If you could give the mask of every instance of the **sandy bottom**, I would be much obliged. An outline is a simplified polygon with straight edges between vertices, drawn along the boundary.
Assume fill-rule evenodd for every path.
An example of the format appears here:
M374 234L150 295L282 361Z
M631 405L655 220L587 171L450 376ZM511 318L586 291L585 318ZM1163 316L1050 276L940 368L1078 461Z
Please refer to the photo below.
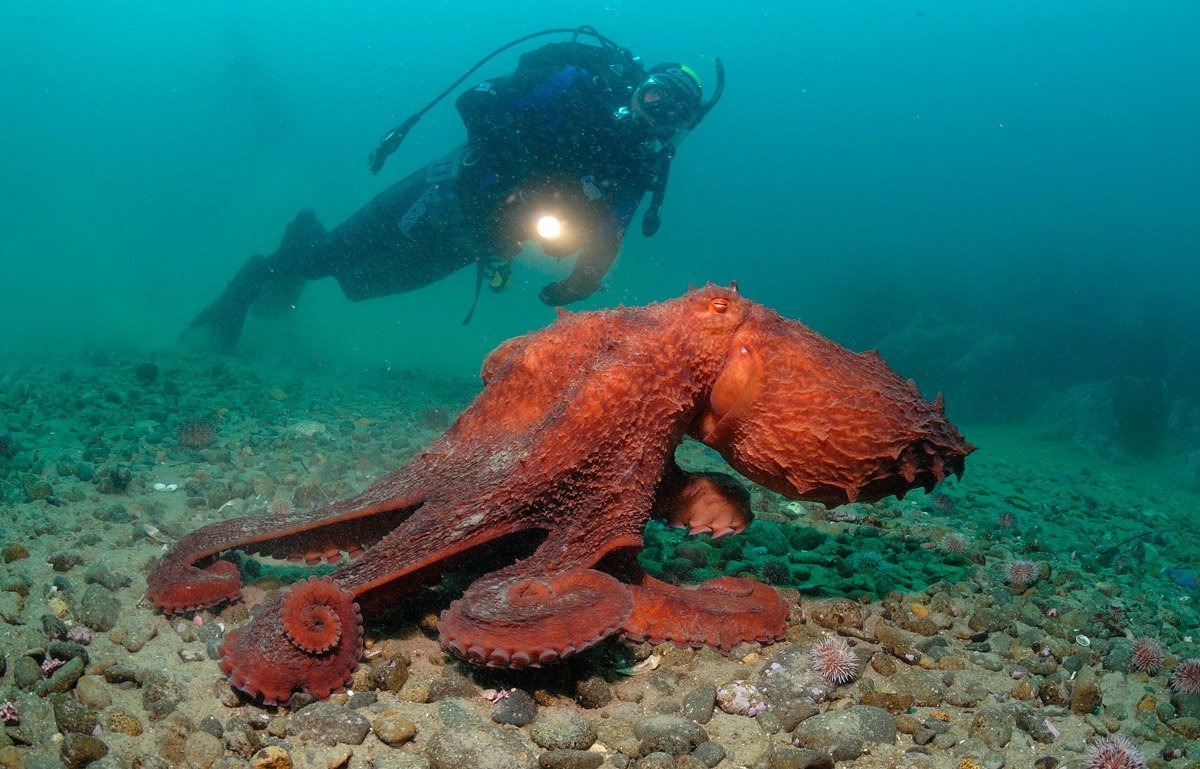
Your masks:
M1025 427L966 427L963 432L980 449L968 459L966 476L934 493L876 505L881 523L855 523L867 506L835 514L775 502L807 525L838 536L872 525L880 536L967 563L962 580L859 602L859 619L819 624L837 599L782 589L794 608L787 640L769 647L742 646L730 654L612 642L559 671L495 676L447 658L435 639L434 616L452 596L433 589L389 621L369 626L366 669L377 670L379 658L409 669L376 689L361 710L370 719L399 716L417 727L412 737L387 744L372 732L358 745L325 745L313 735L288 734L289 709L257 706L231 690L210 654L224 629L238 626L305 571L270 564L236 604L180 617L164 617L144 601L146 571L174 540L219 519L311 508L348 495L405 462L438 434L478 391L476 381L404 371L307 370L187 356L112 353L53 363L44 361L0 372L0 435L7 434L12 456L0 456L0 544L4 561L0 600L0 646L6 661L0 695L19 710L0 742L0 766L46 766L36 756L62 757L70 720L52 713L56 687L93 714L91 735L108 747L107 766L134 766L150 755L177 765L268 765L258 748L278 743L296 766L423 766L435 735L448 727L444 698L459 697L486 722L499 690L516 687L530 691L544 708L575 710L597 724L680 710L685 695L706 684L759 683L772 664L837 633L853 644L862 667L853 682L814 688L811 699L819 712L885 703L895 710L900 734L839 765L866 767L1004 765L1016 767L1082 764L1083 751L1100 736L1119 733L1164 765L1189 766L1197 759L1200 708L1168 686L1179 661L1198 656L1196 594L1186 583L1196 567L1200 499L1162 480L1154 464L1119 466L1034 439ZM722 767L785 765L770 757L797 739L778 722L718 710L705 729L726 751ZM53 668L33 681L21 675L23 656L44 667L57 634L88 625L87 661L83 677L55 684ZM1139 636L1162 646L1163 664L1153 673L1136 670L1129 649ZM598 674L606 678L610 703L585 709L577 700L580 683ZM980 713L996 711L1017 725L1003 745L980 725ZM227 737L234 716L250 723L260 742L251 750ZM225 727L219 751L188 736L214 719ZM1034 582L1014 587L1005 576L1012 562L1034 561ZM603 732L593 748L613 767L630 763ZM166 673L174 695L147 695L146 672ZM914 671L923 671L942 685L933 696L924 692ZM1039 737L1021 726L1021 709L1048 729ZM509 727L531 746L530 727ZM361 705L344 693L332 701Z

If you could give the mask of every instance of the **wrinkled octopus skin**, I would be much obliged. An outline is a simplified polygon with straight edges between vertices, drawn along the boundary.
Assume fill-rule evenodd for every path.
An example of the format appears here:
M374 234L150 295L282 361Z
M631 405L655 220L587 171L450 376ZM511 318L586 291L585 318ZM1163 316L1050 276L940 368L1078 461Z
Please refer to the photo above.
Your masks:
M347 685L362 648L362 617L385 612L455 563L509 548L513 556L477 580L442 614L438 630L444 647L475 664L516 668L550 664L618 632L637 640L728 649L746 641L773 642L784 635L789 608L773 589L751 580L725 577L689 589L646 576L635 564L648 518L658 516L675 526L720 535L741 531L750 519L747 493L729 476L686 473L675 465L674 450L687 435L713 448L741 475L788 498L831 504L875 500L919 487L928 490L949 474L960 474L972 447L945 418L941 397L929 403L874 352L854 354L800 324L743 297L734 286L694 288L682 297L649 306L560 315L549 327L504 342L483 362L483 391L420 456L357 495L313 512L215 522L184 537L153 566L147 580L149 600L163 612L188 612L235 599L242 589L239 570L221 554L237 549L251 554L343 563L334 572L294 585L279 603L228 635L220 650L222 667L234 685L267 703L283 702L299 690L321 698Z

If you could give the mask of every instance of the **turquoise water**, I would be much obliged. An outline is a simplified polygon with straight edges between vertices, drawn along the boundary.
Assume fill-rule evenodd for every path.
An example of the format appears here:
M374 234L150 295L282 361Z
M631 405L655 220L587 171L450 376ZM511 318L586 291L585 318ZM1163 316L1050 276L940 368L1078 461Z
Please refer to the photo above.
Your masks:
M449 100L426 117L377 178L364 162L380 133L414 111L490 49L534 29L590 23L652 62L675 59L692 63L712 86L713 56L723 57L730 77L724 101L684 145L675 164L660 234L649 240L632 231L604 291L580 307L632 304L677 295L693 282L738 280L745 293L856 349L875 347L928 392L946 391L951 413L972 422L1027 418L1047 397L1077 384L1131 374L1164 384L1172 400L1200 398L1197 346L1198 153L1200 11L1185 3L831 3L709 4L614 0L568 4L416 3L211 3L190 5L9 2L0 11L0 61L5 89L0 231L2 356L112 342L164 348L250 253L273 251L284 225L304 206L331 227L404 173L459 142L465 136ZM251 321L239 355L346 356L368 367L413 363L472 373L486 351L513 334L545 324L553 316L535 298L546 276L525 264L506 295L485 297L473 325L460 326L474 288L470 269L421 292L358 304L345 301L330 280L309 288L298 313L280 322ZM486 66L480 77L510 69L515 52Z
M954 689L938 706L936 740L875 746L872 763L958 765L967 755L1016 767L1046 755L1077 765L1099 725L1133 739L1155 764L1197 762L1200 700L1170 682L1200 659L1196 522L1200 520L1200 100L1200 5L1178 2L947 2L792 3L572 2L319 2L91 3L11 0L0 4L0 622L0 704L21 707L19 730L0 736L0 758L65 756L88 731L120 761L157 754L179 766L184 734L200 754L216 717L232 753L247 722L266 723L267 712L243 707L203 648L276 601L300 570L236 556L247 586L238 601L172 618L147 604L147 570L174 543L212 521L312 510L352 496L419 455L477 395L482 357L505 339L551 322L536 292L563 267L524 257L503 295L484 294L472 325L460 323L474 296L471 269L413 293L352 304L329 279L308 287L296 312L273 322L253 318L231 356L183 351L177 336L251 253L270 253L298 210L311 207L328 228L465 137L450 99L425 117L377 177L365 162L381 133L414 112L491 49L539 28L591 24L652 62L688 61L713 85L714 56L729 69L726 96L678 153L658 235L631 232L602 292L575 307L590 309L677 297L691 284L737 280L745 294L853 349L878 348L896 371L946 398L947 414L979 450L935 492L825 510L752 487L749 531L717 540L649 524L642 561L651 572L681 584L731 574L778 585L792 610L786 642L729 657L658 646L621 685L607 724L679 711L700 685L776 680L781 665L812 680L806 654L828 630L853 638L867 665L830 708L844 712L867 694ZM286 729L296 755L357 763L404 761L459 733L476 734L450 702L425 702L437 680L481 714L514 688L566 693L555 709L566 710L577 681L634 658L617 640L543 678L493 677L446 660L429 620L467 584L457 573L387 618L370 620L365 714L404 712L421 728L399 751L378 741L335 749ZM69 709L52 708L43 671L66 627L87 632L92 664ZM776 725L730 722L731 709L712 731L739 764L793 739ZM685 469L727 470L716 454L690 441L678 453ZM1167 652L1161 670L1133 663L1134 638L1150 638ZM996 732L1003 713L1014 739L984 756L977 725ZM540 752L524 731L504 730L520 763ZM486 66L471 82L511 69L517 50ZM1033 582L1009 578L1012 565L1037 570ZM134 689L111 662L140 671ZM921 633L920 655L898 631ZM409 694L388 670L412 674Z

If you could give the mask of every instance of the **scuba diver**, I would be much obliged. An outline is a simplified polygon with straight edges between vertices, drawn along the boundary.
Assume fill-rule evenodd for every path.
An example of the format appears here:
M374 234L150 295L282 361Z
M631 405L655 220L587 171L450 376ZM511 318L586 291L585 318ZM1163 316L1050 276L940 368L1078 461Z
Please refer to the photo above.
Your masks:
M261 317L275 317L294 307L306 281L333 276L348 299L356 301L422 288L474 263L476 267L475 299L463 323L470 322L483 285L502 291L511 277L511 263L526 241L537 240L547 255L561 259L579 253L568 277L544 286L539 295L544 304L556 306L580 300L595 292L617 255L624 232L647 191L653 196L641 222L646 237L657 231L670 165L680 142L714 106L723 90L724 69L716 58L717 84L712 98L703 101L701 80L689 66L671 63L645 69L631 53L589 27L545 30L521 37L489 54L416 114L385 134L368 161L375 174L419 119L494 56L529 39L549 34L572 33L569 41L551 43L523 54L514 73L482 82L458 96L456 106L467 130L467 143L389 187L332 231L325 231L310 210L301 211L285 231L277 252L250 257L224 291L193 319L184 337L207 346L227 349L237 344L248 310Z

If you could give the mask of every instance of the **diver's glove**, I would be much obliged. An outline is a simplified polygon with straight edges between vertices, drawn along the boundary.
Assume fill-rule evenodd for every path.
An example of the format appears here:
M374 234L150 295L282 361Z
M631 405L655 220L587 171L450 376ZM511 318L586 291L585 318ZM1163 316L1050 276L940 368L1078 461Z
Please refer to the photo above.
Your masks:
M582 293L572 286L569 280L565 280L545 285L539 293L539 299L545 304L552 307L560 306L586 298L592 292Z

